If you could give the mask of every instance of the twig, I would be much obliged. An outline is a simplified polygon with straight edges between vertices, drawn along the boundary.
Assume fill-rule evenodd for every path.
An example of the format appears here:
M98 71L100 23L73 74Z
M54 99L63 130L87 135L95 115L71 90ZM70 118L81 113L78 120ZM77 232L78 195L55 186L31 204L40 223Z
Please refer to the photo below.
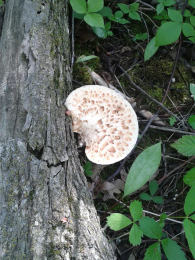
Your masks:
M192 157L188 160L183 163L175 168L176 169L171 170L168 174L163 176L158 182L158 184L161 184L164 180L165 179L181 168L182 168L187 164L195 159L195 156Z
M160 217L160 215L146 210L144 210L142 211L148 214L149 214ZM167 218L165 219L176 223L183 224L183 222L175 220L176 219Z
M153 129L156 129L162 131L170 132L186 135L191 135L195 136L195 133L193 132L189 132L181 130L179 130L176 128L161 127L159 126L150 125L149 127Z

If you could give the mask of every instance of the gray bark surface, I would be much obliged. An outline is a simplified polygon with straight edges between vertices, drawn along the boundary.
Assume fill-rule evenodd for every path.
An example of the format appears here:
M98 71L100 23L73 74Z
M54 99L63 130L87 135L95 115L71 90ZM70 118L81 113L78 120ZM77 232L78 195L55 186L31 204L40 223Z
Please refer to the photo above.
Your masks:
M39 260L52 259L95 259L100 260L115 259L112 248L102 232L99 221L78 156L70 124L70 119L65 116L65 108L64 103L67 95L71 90L71 80L68 20L67 15L67 1L61 0L7 0L0 41L0 259L18 260L27 259ZM67 222L62 222L63 218L67 218Z

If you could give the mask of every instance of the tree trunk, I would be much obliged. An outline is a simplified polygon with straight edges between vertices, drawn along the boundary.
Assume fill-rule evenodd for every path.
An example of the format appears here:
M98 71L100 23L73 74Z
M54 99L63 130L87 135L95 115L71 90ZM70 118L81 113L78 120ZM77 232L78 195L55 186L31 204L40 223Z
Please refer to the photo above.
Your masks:
M100 225L79 159L70 125L70 120L65 115L65 108L64 103L67 95L71 90L70 51L69 44L69 33L67 13L68 5L68 0L7 0L6 3L0 42L0 259L18 260L27 259L43 260L48 259L115 259L112 248L102 232Z

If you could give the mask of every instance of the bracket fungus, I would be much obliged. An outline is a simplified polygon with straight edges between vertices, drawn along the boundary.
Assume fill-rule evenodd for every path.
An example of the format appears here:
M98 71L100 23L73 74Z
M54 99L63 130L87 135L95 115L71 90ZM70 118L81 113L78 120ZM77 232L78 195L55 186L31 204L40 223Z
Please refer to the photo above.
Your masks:
M112 164L121 160L127 156L136 144L138 133L138 122L137 117L132 107L126 99L120 93L106 87L97 85L86 85L75 90L70 93L66 100L67 114L72 117L73 127L73 132L80 134L82 139L86 143L85 153L89 160L97 164L105 165Z

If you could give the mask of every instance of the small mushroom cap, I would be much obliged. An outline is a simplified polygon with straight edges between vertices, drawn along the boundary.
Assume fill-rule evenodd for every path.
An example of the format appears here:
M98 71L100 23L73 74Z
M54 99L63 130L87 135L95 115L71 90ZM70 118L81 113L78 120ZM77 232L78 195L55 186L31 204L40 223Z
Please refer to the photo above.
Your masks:
M106 87L97 85L86 85L75 90L67 97L65 105L69 111L70 111L73 123L73 131L79 133L86 144L85 153L89 160L97 164L108 165L120 161L128 155L135 145L138 137L138 122L137 117L132 107L126 99L119 93Z

